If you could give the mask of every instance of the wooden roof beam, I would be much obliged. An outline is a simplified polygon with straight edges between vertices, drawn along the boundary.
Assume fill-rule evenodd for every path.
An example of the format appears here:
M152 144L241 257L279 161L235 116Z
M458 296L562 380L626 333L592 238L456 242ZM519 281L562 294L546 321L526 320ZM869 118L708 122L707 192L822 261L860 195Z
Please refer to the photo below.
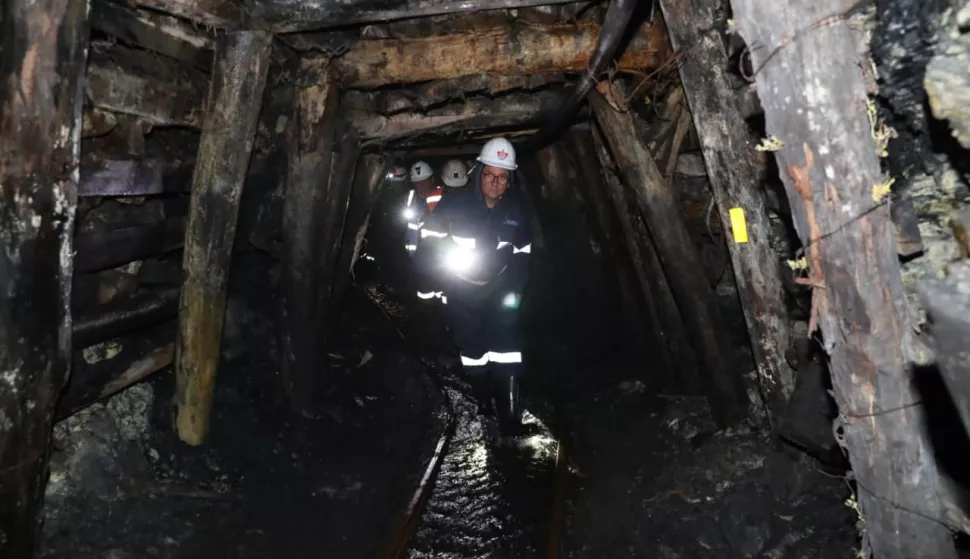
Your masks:
M326 56L309 56L303 60L301 74L309 83L319 82L329 70L340 78L344 86L364 89L399 83L413 83L483 74L523 75L585 71L599 39L601 26L585 23L540 26L492 28L476 33L464 33L405 40L389 39L361 41L341 56L332 60ZM665 26L659 18L651 23L646 23L638 29L617 60L617 68L642 71L657 68L670 57Z

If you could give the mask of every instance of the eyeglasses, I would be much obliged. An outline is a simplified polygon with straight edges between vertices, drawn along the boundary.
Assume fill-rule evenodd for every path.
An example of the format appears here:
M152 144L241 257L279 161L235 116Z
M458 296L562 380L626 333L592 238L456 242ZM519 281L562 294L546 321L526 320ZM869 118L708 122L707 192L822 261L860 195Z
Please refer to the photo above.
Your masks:
M488 173L483 173L482 177L483 181L492 182L496 182L500 185L504 185L508 183L509 177L507 174L496 175Z

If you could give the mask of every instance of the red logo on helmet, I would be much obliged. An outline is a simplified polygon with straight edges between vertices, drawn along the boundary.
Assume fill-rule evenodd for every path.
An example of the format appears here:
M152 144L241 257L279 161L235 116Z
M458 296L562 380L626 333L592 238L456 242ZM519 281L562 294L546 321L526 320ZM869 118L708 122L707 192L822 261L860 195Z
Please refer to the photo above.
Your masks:
M502 160L508 159L507 158L509 154L508 153L508 152L501 150L500 149L497 153L498 158Z

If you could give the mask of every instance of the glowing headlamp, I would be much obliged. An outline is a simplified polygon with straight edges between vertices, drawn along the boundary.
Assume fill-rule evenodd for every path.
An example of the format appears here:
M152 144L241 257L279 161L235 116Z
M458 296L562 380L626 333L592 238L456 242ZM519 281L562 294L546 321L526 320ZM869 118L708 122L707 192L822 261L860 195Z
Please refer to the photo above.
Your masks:
M408 207L403 210L402 214L405 219L409 220L413 219L416 215L416 214L413 208Z
M504 307L513 309L518 308L519 304L519 297L514 293L507 293L503 298L502 303Z
M450 271L457 274L463 274L468 272L474 268L478 261L477 256L474 251L457 246L452 248L445 254L444 261L444 266Z

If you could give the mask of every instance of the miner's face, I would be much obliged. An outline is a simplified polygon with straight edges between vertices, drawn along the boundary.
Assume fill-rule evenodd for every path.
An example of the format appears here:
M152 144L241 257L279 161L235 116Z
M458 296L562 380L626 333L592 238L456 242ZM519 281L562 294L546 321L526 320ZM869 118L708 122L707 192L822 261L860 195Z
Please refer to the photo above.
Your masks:
M506 169L485 165L482 171L481 190L485 199L491 202L494 202L501 198L507 190L509 185L509 171Z

